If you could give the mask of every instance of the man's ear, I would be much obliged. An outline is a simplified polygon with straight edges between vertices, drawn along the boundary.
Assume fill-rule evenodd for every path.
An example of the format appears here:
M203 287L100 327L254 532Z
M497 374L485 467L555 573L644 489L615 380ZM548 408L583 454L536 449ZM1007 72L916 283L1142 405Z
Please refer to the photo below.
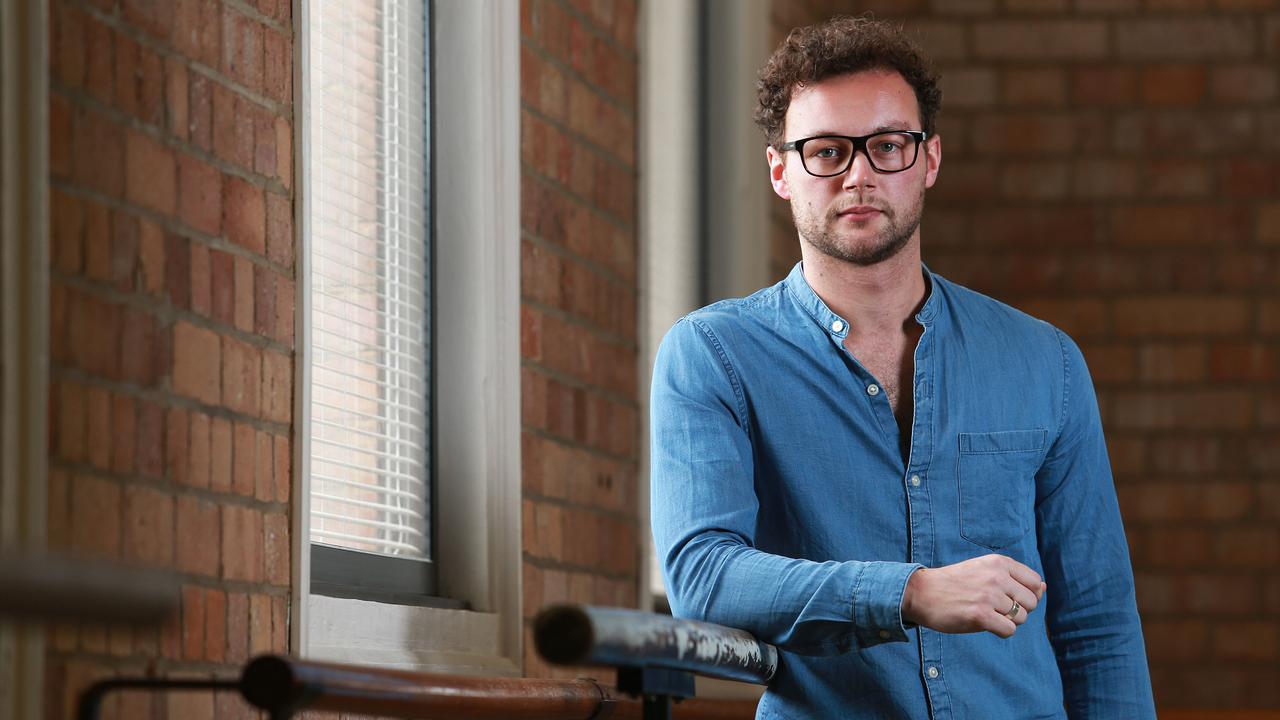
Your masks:
M935 184L940 168L942 158L941 137L936 134L926 140L925 145L926 159L926 188L931 188Z
M771 185L775 193L784 200L790 200L790 193L789 184L785 174L785 165L783 159L783 154L778 152L771 146L766 146L766 156L769 167Z

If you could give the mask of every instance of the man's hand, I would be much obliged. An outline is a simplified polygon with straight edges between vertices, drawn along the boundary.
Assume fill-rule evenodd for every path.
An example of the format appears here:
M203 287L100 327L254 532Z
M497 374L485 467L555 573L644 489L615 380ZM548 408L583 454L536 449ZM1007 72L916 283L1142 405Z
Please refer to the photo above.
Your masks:
M1046 585L1034 570L1006 556L990 554L940 568L922 568L912 574L907 584L902 601L902 616L904 620L947 633L991 632L1003 638L1011 637L1019 626L1026 622L1028 613L1035 610L1046 589ZM1021 608L1015 615L1006 615L1016 599Z

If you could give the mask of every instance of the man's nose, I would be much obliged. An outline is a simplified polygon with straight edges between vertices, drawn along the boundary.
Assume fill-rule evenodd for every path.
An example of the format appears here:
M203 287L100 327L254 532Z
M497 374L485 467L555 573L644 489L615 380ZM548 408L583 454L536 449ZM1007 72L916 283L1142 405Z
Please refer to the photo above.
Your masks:
M875 186L876 171L872 168L865 152L855 148L852 163L843 178L843 186L847 188Z

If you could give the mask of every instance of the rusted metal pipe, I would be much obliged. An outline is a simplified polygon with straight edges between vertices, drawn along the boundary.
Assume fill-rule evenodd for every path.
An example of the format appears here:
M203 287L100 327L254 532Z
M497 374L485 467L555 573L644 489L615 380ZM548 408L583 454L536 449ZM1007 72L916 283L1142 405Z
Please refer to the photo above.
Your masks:
M300 710L349 712L375 716L447 720L599 720L603 718L640 719L641 704L619 696L618 692L592 679L563 680L439 675L298 660L281 656L259 656L245 668L239 690L249 702L281 720ZM674 717L689 720L746 720L754 716L754 702L689 701L679 704Z
M777 670L777 649L744 631L709 623L682 619L633 610L575 605L556 605L543 610L536 618L534 635L537 649L549 662L566 665L602 665L616 667L657 667L687 671L711 677L762 684L766 684Z

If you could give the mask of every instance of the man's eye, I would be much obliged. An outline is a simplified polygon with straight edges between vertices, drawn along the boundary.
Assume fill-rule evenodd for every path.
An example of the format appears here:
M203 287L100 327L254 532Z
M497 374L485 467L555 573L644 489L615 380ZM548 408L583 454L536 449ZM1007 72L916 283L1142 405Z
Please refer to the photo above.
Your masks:
M838 157L840 153L838 149L834 147L826 147L818 150L815 154L816 157L826 159L830 159Z
M875 148L876 152L880 154L891 154L896 152L901 148L898 144L886 141L878 143Z

